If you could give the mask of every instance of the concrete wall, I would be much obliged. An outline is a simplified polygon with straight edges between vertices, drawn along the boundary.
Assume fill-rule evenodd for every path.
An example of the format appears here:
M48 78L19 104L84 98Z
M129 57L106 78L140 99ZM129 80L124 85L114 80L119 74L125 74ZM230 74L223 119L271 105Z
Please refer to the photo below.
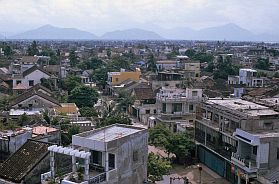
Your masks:
M148 149L148 135L147 131L142 131L126 137L113 141L108 144L108 153L114 153L116 156L117 180L117 184L139 184L144 182L147 178L147 171ZM109 180L115 180L115 173L109 176ZM135 157L138 159L133 159Z
M25 86L29 88L33 86L29 86L29 80L34 80L34 85L39 84L37 83L41 83L40 80L42 78L46 78L46 79L50 78L50 76L39 70L37 70L33 72L26 76L22 79L14 79L13 82L13 87L17 86L16 85L16 81L19 80L21 80L21 83Z

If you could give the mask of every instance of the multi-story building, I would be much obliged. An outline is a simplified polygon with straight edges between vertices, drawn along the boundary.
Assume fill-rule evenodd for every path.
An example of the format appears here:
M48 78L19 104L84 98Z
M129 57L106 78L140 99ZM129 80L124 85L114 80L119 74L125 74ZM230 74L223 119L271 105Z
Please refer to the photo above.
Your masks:
M167 88L163 87L157 95L156 98L156 103L158 114L156 118L156 123L153 123L154 126L157 123L163 123L170 127L170 129L176 132L177 128L177 124L186 123L193 123L193 122L195 118L196 107L198 103L202 101L203 97L202 96L202 89L194 89L188 88L184 89L174 88Z
M119 72L108 72L108 79L107 84L110 86L114 86L121 83L122 82L126 80L131 79L137 82L140 80L141 71L138 69L135 71L126 71L123 69Z
M147 181L147 170L148 148L148 129L132 126L115 124L113 125L81 133L73 136L72 139L72 148L53 145L48 148L50 152L50 167L52 171L42 174L42 182L50 178L56 177L55 158L55 154L62 154L71 156L70 161L72 164L72 173L66 174L62 182L63 184L71 184L77 183L89 183L112 184L126 184L130 183L139 184ZM77 177L77 179L73 179L78 172L81 177Z
M248 87L263 87L264 83L264 78L260 77L257 77L257 71L252 69L239 69L239 76L228 76L228 84L235 84L246 85Z
M186 56L177 56L177 61L180 66L184 71L184 77L187 78L196 78L200 77L200 71L201 73L200 66L200 62L198 61L193 60Z
M197 110L197 117L195 121L195 138L197 145L197 155L200 161L216 172L221 176L224 177L232 183L247 183L256 180L266 180L262 183L268 183L268 176L278 167L279 161L279 132L278 134L279 125L278 121L279 113L268 107L240 99L210 99L200 104Z

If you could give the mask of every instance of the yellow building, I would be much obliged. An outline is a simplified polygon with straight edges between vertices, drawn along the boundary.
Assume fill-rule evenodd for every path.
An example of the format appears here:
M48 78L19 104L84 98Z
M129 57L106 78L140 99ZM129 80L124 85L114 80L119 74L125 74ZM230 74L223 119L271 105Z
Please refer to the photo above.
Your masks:
M133 80L137 82L141 79L140 78L141 73L140 69L136 69L136 71L128 71L122 70L119 72L108 72L108 80L107 82L109 86L114 86L121 83L126 80L129 79Z

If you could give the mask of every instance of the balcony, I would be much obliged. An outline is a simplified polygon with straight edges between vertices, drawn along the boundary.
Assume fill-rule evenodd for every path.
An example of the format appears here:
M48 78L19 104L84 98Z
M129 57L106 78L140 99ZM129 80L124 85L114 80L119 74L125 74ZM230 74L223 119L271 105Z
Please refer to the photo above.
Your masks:
M256 160L251 159L247 159L240 157L240 155L236 153L232 153L231 159L232 163L240 167L246 171L246 172L250 173L257 172L257 164Z

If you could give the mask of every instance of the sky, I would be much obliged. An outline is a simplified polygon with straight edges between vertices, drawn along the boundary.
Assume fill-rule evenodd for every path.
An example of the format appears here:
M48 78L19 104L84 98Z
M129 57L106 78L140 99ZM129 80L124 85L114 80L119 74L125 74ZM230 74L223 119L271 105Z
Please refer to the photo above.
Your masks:
M100 35L106 32L119 29L138 28L153 30L164 28L169 29L180 27L186 27L198 29L232 23L236 24L241 27L258 34L263 33L277 34L279 30L279 0L0 0L0 33L10 35L39 27L46 24L62 27L72 27L91 32Z

